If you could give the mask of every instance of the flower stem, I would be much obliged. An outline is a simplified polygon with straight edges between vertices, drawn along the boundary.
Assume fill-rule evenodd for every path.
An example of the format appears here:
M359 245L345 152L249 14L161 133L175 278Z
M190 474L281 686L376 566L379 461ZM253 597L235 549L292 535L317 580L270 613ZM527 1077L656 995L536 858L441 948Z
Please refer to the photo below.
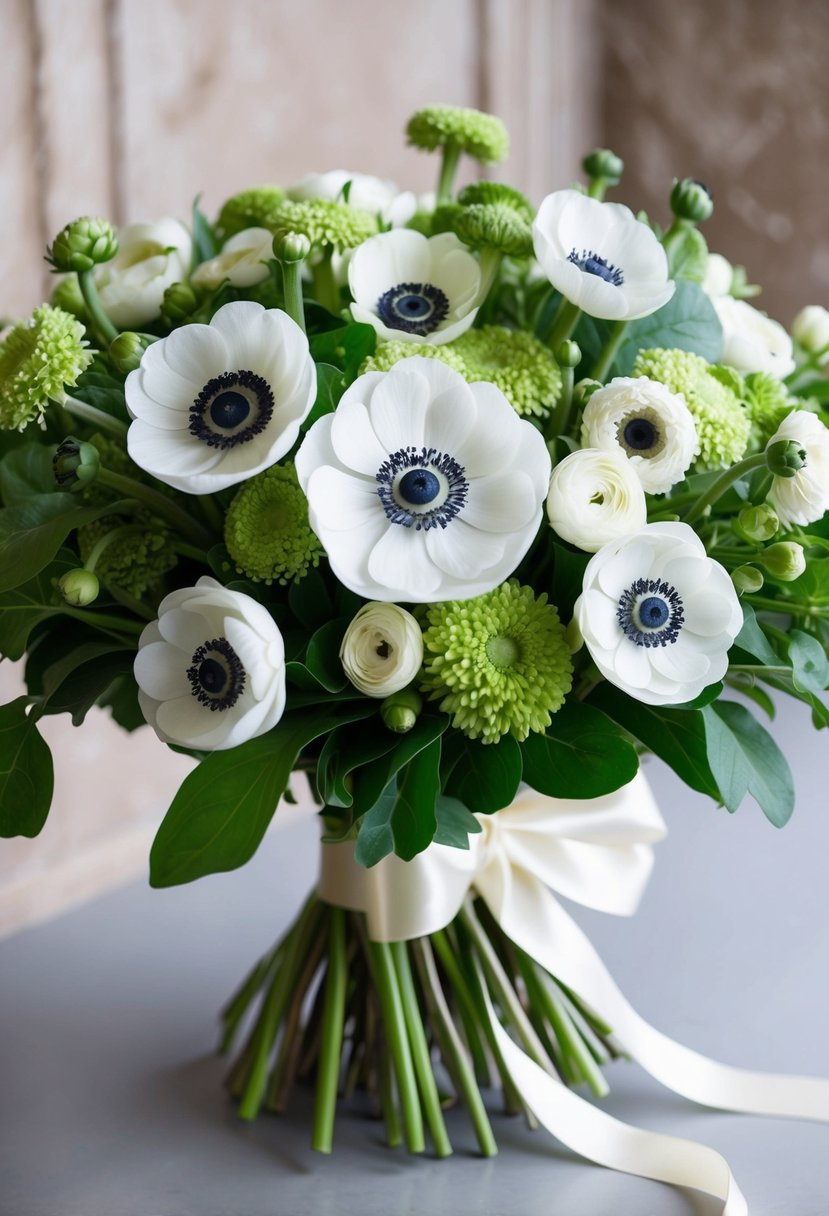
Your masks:
M425 1115L438 1157L446 1157L452 1154L452 1148L443 1117L438 1093L431 1062L428 1044L421 1017L406 942L392 943L391 950L398 981L415 1072Z
M744 598L752 607L782 615L822 616L826 614L826 610L819 605L804 603L788 599L777 599L751 594Z
M437 188L436 205L438 207L451 202L454 194L454 182L462 151L460 145L451 139L443 147Z
M406 1026L401 995L397 979L390 945L368 939L367 948L383 1013L383 1020L400 1100L405 1138L408 1150L413 1153L423 1152L425 1148L423 1123L413 1063Z
M98 483L126 496L137 500L173 526L187 539L203 550L212 545L212 537L191 515L169 498L158 491L132 478L102 467L98 473L97 479Z
M283 950L281 944L269 954L260 959L222 1010L220 1015L223 1029L219 1050L222 1055L231 1049L238 1026L256 995L267 979L272 978L273 971L283 954Z
M342 1049L346 987L345 915L343 909L334 907L330 916L328 966L326 981L321 1046L318 1069L312 1140L312 1149L324 1153L332 1152L333 1131Z
M62 407L74 417L87 422L99 429L122 440L126 436L128 429L127 423L98 408L70 396L66 395L61 403Z
M295 321L304 332L306 328L302 286L302 261L281 262L283 282L283 300L285 312Z
M312 267L312 273L315 295L318 301L325 309L334 314L338 314L340 307L340 290L333 271L332 258L333 248L329 245L324 248L322 257Z
M552 326L546 340L547 344L555 352L564 341L570 338L578 323L581 313L580 307L563 297L553 320Z
M706 492L698 498L685 517L684 522L691 524L701 517L707 508L718 500L730 487L734 483L752 471L766 466L766 460L765 451L746 458L730 468L725 470L713 483Z
M548 441L566 433L569 426L573 397L575 370L572 366L560 366L562 388L557 402L544 428L544 438Z
M103 345L107 348L119 333L104 311L99 298L92 270L78 272L77 276L80 290L90 316L100 336L103 340Z
M137 635L143 631L145 623L90 610L78 609L62 606L62 613L80 621L108 631L117 631Z
M608 338L592 370L591 375L594 380L604 381L617 354L622 343L628 324L627 320L618 320L612 326Z

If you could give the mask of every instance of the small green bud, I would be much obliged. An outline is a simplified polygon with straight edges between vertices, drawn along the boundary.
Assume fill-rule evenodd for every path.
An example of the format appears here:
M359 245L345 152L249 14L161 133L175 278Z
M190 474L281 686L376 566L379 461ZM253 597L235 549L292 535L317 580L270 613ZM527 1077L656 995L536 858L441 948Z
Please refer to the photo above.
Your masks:
M761 571L751 565L743 565L732 571L731 576L732 581L739 595L759 593L764 583L764 577Z
M125 376L138 367L148 342L138 334L127 331L118 335L110 345L108 353L111 360L117 371Z
M82 272L91 270L93 266L110 261L118 252L118 240L112 225L108 220L102 218L82 217L70 223L61 231L47 250L47 260L57 272Z
M609 149L598 148L585 156L582 162L582 168L587 176L592 179L602 179L609 185L617 185L621 178L624 166L622 159Z
M80 441L72 437L67 437L57 448L53 456L53 473L56 484L62 489L79 490L90 484L97 477L100 461L99 452L92 444Z
M578 366L581 361L582 355L581 349L575 341L568 339L561 343L555 352L555 358L559 367L570 368L574 368Z
M767 467L773 475L784 478L793 478L801 469L805 467L807 454L804 448L795 440L778 440L767 447L765 452Z
M579 381L574 388L574 399L578 405L583 407L594 393L598 390L604 387L600 381L586 378Z
M422 697L412 688L407 688L386 698L381 705L381 716L386 727L396 733L406 733L413 728L422 709Z
M277 234L274 240L274 256L282 263L291 264L303 261L308 257L311 249L311 242L305 234L291 231L286 231Z
M737 517L737 525L740 532L747 540L758 543L766 543L776 535L779 529L779 519L775 511L768 503L742 508Z
M161 307L162 318L169 324L174 326L186 321L196 312L201 302L201 296L194 286L185 282L178 282L170 285L164 292Z
M803 546L793 541L774 543L755 559L767 572L774 579L785 582L793 581L802 575L806 569L806 561Z
M713 212L713 200L711 192L705 184L693 178L675 179L670 196L670 203L671 209L677 218L689 221L695 224L701 223L708 219Z
M66 573L58 580L58 589L66 602L75 607L83 607L89 605L97 598L100 588L99 580L94 573L83 568L77 568Z

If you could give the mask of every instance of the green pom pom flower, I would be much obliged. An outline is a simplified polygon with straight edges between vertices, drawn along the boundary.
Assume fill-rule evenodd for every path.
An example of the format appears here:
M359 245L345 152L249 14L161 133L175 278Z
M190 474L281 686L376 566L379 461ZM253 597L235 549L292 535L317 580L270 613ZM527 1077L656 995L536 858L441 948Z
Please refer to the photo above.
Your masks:
M285 201L274 211L272 231L287 232L304 235L313 246L329 246L339 252L354 248L378 233L377 219L373 216L342 203L319 199L298 201Z
M754 446L763 447L777 430L780 423L789 412L799 404L788 392L781 380L768 372L753 372L744 377L744 391L742 396L752 427L752 441Z
M505 183L484 180L466 185L457 195L457 202L464 206L487 205L508 207L531 224L535 216L535 210L526 196L519 190Z
M276 185L265 185L244 190L229 198L222 206L216 224L218 235L224 240L250 228L260 227L275 232L277 227L274 218L285 197L284 191Z
M36 309L28 322L15 325L0 346L0 428L22 430L33 421L39 422L51 400L63 400L66 387L73 387L82 373L92 361L92 355L86 348L83 325L72 315L49 305L42 305Z
M47 252L47 260L58 272L85 272L114 258L118 251L118 241L114 228L108 220L98 217L81 217L71 222L60 232Z
M521 192L506 184L484 181L466 186L459 194L456 202L443 204L435 210L432 221L434 232L452 231L465 243L475 249L492 249L501 254L516 258L525 258L533 255L532 224L535 213L530 203Z
M453 725L469 737L493 744L508 733L521 741L532 731L542 732L550 725L551 715L560 709L572 684L572 662L564 628L555 609L544 594L536 598L532 590L511 579L494 590L475 599L436 604L424 610L424 666L420 687L432 700L440 700L440 709L453 716Z
M640 351L634 363L633 376L645 376L663 383L671 392L682 393L694 419L700 443L700 456L697 462L697 468L718 468L732 466L743 457L750 439L751 421L737 394L718 378L717 374L703 358L693 353L676 349L654 348Z
M324 550L309 525L307 500L299 485L293 465L277 465L252 478L242 486L231 503L225 522L225 543L239 573L256 582L285 584L302 578L312 566L317 566Z
M465 377L466 371L464 360L456 351L457 341L440 346L423 343L380 340L377 344L375 354L365 359L360 368L360 375L370 372L386 372L403 359L416 355L423 357L436 359L445 363Z
M77 534L81 559L86 564L94 557L94 571L101 583L121 589L134 598L140 599L149 590L156 587L177 562L177 557L171 546L169 533L164 524L148 510L140 509L129 517L110 515L79 528Z
M503 123L499 118L474 109L439 104L426 107L416 112L407 123L406 132L409 144L424 150L431 151L453 144L480 162L495 164L505 159L509 151L509 136Z

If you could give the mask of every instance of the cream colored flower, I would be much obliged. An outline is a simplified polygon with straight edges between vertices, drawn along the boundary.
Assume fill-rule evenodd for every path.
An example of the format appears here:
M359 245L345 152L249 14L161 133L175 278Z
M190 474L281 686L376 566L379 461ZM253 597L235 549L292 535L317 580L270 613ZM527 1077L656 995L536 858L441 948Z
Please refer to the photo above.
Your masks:
M560 537L584 551L593 553L609 542L629 536L645 526L647 515L644 491L632 464L622 452L593 449L582 449L571 454L554 468L547 499L547 513L550 524Z
M795 318L792 325L792 335L796 340L808 353L812 354L829 349L829 310L820 305L809 305L802 309Z
M794 370L795 363L792 352L792 340L782 325L761 312L745 301L726 296L711 300L723 329L723 346L721 362L743 372L767 372L781 379Z
M231 237L217 256L200 264L191 277L192 282L214 289L224 282L228 282L233 286L243 288L255 285L268 277L269 271L267 263L273 256L273 234L266 229L257 227L244 230Z
M340 657L346 675L355 687L370 697L384 698L405 688L419 672L423 658L423 641L420 627L412 614L393 603L371 602L360 609L348 627L340 651Z
M188 230L176 219L165 217L154 223L141 223L129 225L118 232L119 249L115 259L95 269L94 276L103 309L114 325L121 329L136 329L157 319L160 314L162 300L167 287L188 277L192 256L192 238Z
M778 515L782 529L787 530L796 525L804 526L819 521L829 508L829 430L817 415L803 410L795 410L785 418L769 441L769 447L782 441L793 441L799 444L804 458L803 467L790 477L775 476L767 499Z

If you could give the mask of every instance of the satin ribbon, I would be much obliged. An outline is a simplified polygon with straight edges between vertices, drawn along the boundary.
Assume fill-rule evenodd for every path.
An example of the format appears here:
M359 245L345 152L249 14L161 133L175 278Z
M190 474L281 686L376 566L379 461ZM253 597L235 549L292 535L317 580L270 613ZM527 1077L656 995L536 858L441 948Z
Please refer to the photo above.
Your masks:
M829 1081L756 1073L720 1064L671 1040L642 1019L624 997L585 934L551 892L589 907L617 915L631 915L638 905L653 863L652 844L664 837L666 828L642 773L626 787L603 798L587 801L556 800L525 789L511 806L492 816L478 816L482 833L471 837L468 851L435 844L408 863L390 856L368 871L355 861L353 843L323 846L318 894L327 903L366 913L370 935L377 941L411 940L444 928L455 918L470 890L482 897L505 934L613 1026L615 1036L642 1067L669 1089L702 1104L735 1112L829 1120ZM723 1201L722 1216L747 1216L747 1204L724 1158L714 1150L692 1142L630 1127L593 1106L538 1066L506 1033L489 1005L492 1028L522 1097L542 1125L567 1147L602 1165L648 1178L707 1191Z

